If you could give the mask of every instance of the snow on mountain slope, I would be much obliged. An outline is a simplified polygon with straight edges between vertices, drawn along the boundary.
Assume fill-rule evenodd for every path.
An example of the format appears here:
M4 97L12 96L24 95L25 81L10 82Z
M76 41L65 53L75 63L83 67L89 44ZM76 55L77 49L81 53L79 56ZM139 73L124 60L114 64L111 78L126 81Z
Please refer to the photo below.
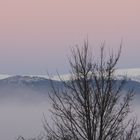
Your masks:
M132 68L130 69L117 69L115 73L116 77L120 78L118 79L125 77L123 76L127 76L127 78L137 82L140 82L140 68ZM60 77L64 80L69 80L70 79L70 75L68 74L64 74L66 75L60 75ZM59 76L55 76L51 78L54 80L59 80L60 79Z
M126 77L134 81L139 82L140 82L140 68L133 68L129 69L120 69L116 70L116 76L119 77L128 76Z
M140 76L140 68L132 68L128 69L119 69L115 72L118 72L116 73L122 75L127 74L129 77Z
M11 77L11 75L1 74L0 75L0 80L3 79L5 79Z
M128 76L126 77L134 81L140 82L140 68L132 68L128 69L117 69L115 74L117 74L115 75L119 78L123 78L121 77ZM7 74L2 75L1 73L0 77L0 81L1 80L9 78L7 79L12 80L14 79L12 78L13 76L15 81L16 79L19 80L35 81L37 81L45 79L49 79L49 77L45 75L28 75L22 76L24 75L19 76L5 75ZM63 80L69 80L70 78L70 74L63 74L65 75L55 76L55 75L50 78L53 80L59 81L60 80L60 76Z

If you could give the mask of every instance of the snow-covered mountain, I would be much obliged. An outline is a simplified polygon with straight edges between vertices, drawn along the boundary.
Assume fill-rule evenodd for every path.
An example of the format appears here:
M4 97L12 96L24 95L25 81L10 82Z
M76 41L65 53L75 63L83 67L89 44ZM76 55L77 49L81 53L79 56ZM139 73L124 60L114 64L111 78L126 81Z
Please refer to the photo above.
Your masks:
M27 76L23 76L19 75L15 76L7 75L0 75L0 96L4 97L7 96L11 95L15 97L21 96L20 97L22 98L26 96L28 99L28 96L32 97L35 95L41 95L45 96L49 94L47 93L52 89L50 83L50 82L47 76L42 76L44 75L38 76L32 76L34 75ZM140 68L138 69L120 69L116 70L116 75L118 78L118 80L127 75L128 81L126 88L133 87L135 88L137 93L139 93L140 91ZM53 76L51 78L56 87L62 87L62 82L60 81L58 76ZM69 74L67 75L61 75L60 77L65 80L69 80L70 79L70 75Z
M18 80L18 81L21 80L32 81L36 81L45 79L49 79L48 76L44 75L24 75L26 76L22 75L15 75L17 76L5 74L0 74L0 80L6 79L10 80L14 79L15 81ZM116 76L118 77L122 77L127 76L127 78L128 78L135 81L140 82L140 68L132 68L128 69L117 69L116 72ZM60 75L61 78L65 80L69 80L70 79L70 75L68 74L63 74L65 75ZM52 80L59 81L59 76L54 75L54 76L51 77Z
M28 76L18 75L15 76L11 75L0 75L0 88L5 87L24 87L22 88L27 87L37 90L36 89L46 88L44 87L48 88L50 85L49 78L45 75L26 75ZM115 72L116 78L117 76L119 80L120 79L124 77L125 76L127 76L128 79L132 81L139 82L140 84L140 68L136 68L138 69L120 69L116 70L116 74ZM66 75L60 75L60 77L59 76L52 76L51 78L54 83L59 85L61 83L60 78L61 77L64 80L68 80L70 79L70 75L68 74L64 74Z
M12 100L19 99L17 100L25 102L35 101L35 102L39 101L46 100L48 93L52 91L50 80L44 77L32 76L22 76L16 75L18 76L10 76L6 78L0 80L0 100L1 98L3 102L4 100L5 99ZM62 85L61 82L53 80L53 82L55 85L56 86L60 86Z

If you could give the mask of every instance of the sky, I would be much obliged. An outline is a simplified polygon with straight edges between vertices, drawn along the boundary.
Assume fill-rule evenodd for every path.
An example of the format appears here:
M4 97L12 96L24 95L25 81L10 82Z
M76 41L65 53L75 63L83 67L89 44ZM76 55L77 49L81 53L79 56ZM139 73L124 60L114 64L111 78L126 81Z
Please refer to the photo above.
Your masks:
M68 56L70 56L70 48L76 45L82 46L84 40L88 37L90 47L91 47L96 56L103 41L106 45L106 49L113 49L117 51L123 38L123 45L122 54L119 63L118 68L133 68L140 67L139 59L140 59L140 12L140 0L1 0L0 3L0 74L8 74L12 75L23 74L33 74L38 75L47 74L47 72L54 74L58 71L61 74L65 74L69 72Z

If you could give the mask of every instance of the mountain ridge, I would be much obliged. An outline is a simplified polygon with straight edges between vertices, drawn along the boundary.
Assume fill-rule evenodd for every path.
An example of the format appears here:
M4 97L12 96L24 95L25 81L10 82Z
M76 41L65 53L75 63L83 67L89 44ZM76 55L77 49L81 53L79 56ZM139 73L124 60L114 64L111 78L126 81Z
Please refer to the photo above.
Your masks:
M0 74L0 80L1 80L13 77L17 77L22 79L23 78L27 78L31 79L31 78L35 80L46 79L51 79L55 81L59 81L59 79L60 77L65 80L69 80L70 78L70 74L63 74L58 76L58 75L51 76L51 77L44 75L12 75L4 74ZM118 78L119 77L127 76L127 78L133 79L135 81L140 82L140 68L130 68L128 69L116 69L115 74Z
M11 101L11 98L17 98L21 100L29 100L30 103L30 100L35 100L41 98L40 101L45 99L48 98L48 93L52 92L52 86L50 80L51 79L55 87L61 89L63 88L63 83L58 79L60 78L55 76L50 78L46 77L40 76L42 77L36 76L25 75L27 76L20 75L17 75L15 76L10 76L3 79L0 79L0 99L5 99L8 97ZM125 86L124 90L126 91L131 88L134 88L137 95L140 95L140 69L133 69L129 70L124 69L126 70L117 70L116 73L117 79L118 81L116 82L120 82L122 78L126 75L127 75L127 83ZM60 75L61 78L65 80L66 80L70 79L70 75Z

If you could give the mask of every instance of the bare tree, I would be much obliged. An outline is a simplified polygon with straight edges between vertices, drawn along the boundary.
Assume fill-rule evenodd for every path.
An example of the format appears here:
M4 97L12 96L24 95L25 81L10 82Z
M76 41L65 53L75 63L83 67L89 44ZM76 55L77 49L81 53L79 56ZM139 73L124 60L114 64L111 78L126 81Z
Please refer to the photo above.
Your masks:
M121 46L117 54L111 53L105 58L104 44L101 48L101 54L98 61L93 61L93 56L88 46L88 42L85 42L81 50L77 47L76 49L72 49L72 56L70 60L71 72L71 77L69 81L64 81L60 75L60 79L63 83L64 87L60 89L55 87L52 81L52 85L53 93L50 93L50 98L52 102L52 110L51 108L52 115L52 119L53 123L49 124L45 119L44 127L47 133L47 139L50 140L138 140L137 133L138 126L135 119L127 119L130 112L130 103L133 97L133 90L129 90L126 92L124 92L123 88L126 82L125 78L120 80L117 80L114 73L121 53Z

